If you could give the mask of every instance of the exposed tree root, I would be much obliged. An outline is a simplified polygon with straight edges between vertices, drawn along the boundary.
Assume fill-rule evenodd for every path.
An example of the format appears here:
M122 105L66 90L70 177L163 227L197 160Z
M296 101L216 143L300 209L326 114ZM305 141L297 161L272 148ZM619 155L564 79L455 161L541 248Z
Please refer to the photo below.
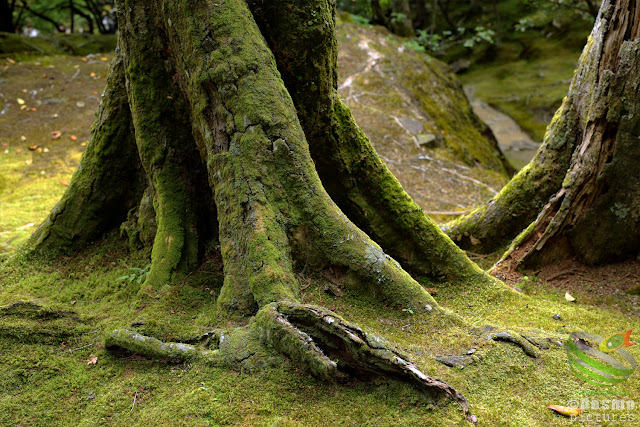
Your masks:
M256 354L258 345L265 345L287 356L320 379L334 381L351 376L366 380L381 376L390 376L408 383L435 398L449 398L461 406L467 420L475 422L475 418L470 413L466 399L450 385L445 382L426 375L404 355L393 348L381 338L365 332L357 326L345 320L335 313L323 307L285 302L269 304L260 311L249 325L226 332L217 330L207 334L207 338L215 337L213 351L187 344L166 342L128 330L115 330L106 336L105 344L108 349L124 349L155 358L178 360L194 360L218 366L235 367Z

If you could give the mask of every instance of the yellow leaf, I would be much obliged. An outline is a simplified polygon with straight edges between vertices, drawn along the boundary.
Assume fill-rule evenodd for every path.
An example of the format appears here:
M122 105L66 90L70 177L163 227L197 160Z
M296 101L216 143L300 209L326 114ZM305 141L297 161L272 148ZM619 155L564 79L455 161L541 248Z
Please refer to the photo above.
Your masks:
M16 63L16 61L10 58L6 58L9 63L14 64Z
M567 292L566 291L565 296L566 301L570 302L574 302L576 299L573 297Z
M53 131L49 134L51 134L51 138L52 140L56 140L60 138L62 134L60 131Z
M16 98L17 103L21 105L25 104L25 103L24 99L20 98Z
M583 409L579 408L575 408L556 405L551 405L546 408L552 410L559 414L567 417L576 416L581 415L579 414L583 412Z

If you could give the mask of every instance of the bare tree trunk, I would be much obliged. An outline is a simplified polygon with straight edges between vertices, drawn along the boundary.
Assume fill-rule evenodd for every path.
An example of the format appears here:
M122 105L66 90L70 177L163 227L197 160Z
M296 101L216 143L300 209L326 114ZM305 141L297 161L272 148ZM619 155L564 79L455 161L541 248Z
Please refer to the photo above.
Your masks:
M550 199L531 227L515 242L507 258L509 262L525 263L529 265L552 263L575 255L588 264L602 263L637 253L640 248L640 175L636 172L640 159L640 147L638 140L640 129L640 3L633 0L605 0L590 38L581 58L570 92L578 109L578 120L581 138L572 155L571 162L560 187Z
M392 7L391 30L396 34L406 37L413 37L415 33L413 29L412 17L409 0L392 0Z
M15 30L12 14L13 12L13 1L11 5L8 0L0 0L0 32L6 32L13 33Z
M372 13L373 17L371 22L374 24L382 25L386 27L389 25L387 17L386 17L382 8L380 4L379 0L371 0Z

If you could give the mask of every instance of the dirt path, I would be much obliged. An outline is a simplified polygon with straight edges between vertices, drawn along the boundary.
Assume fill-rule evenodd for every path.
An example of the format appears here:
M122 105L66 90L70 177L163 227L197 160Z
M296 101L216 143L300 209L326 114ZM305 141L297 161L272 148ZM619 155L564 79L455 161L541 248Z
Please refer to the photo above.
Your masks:
M535 141L519 127L519 125L509 116L497 110L481 100L473 98L473 88L464 88L470 100L474 113L484 121L492 130L505 156L516 169L520 169L526 165L533 157L541 143Z

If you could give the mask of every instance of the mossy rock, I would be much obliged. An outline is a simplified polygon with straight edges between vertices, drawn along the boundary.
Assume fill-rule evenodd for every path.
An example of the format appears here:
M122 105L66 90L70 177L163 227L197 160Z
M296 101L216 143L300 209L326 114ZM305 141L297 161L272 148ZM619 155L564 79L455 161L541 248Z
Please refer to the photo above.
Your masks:
M339 47L339 93L351 110L358 124L371 140L373 146L406 190L419 205L429 211L448 211L473 206L491 197L506 183L510 170L490 130L473 112L458 79L446 64L423 53L414 50L401 39L391 34L383 27L365 26L341 21L337 27Z

